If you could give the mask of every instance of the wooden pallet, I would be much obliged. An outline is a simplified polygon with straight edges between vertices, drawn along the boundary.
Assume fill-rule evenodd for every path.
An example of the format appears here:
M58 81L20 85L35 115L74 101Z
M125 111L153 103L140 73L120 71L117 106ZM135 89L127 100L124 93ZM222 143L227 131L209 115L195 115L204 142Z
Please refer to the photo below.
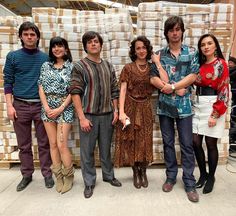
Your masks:
M12 160L8 161L4 160L0 160L0 169L11 169L12 167L20 165L20 161L18 160ZM36 168L40 167L40 165L39 160L35 160L34 163L34 167Z

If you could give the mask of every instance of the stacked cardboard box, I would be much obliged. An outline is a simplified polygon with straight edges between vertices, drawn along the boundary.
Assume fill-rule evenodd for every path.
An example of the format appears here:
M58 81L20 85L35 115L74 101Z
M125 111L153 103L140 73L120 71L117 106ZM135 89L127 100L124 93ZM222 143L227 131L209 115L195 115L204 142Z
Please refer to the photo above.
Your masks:
M130 43L133 38L133 30L131 17L129 11L125 9L120 9L116 8L118 9L106 9L105 12L105 16L106 34L108 35L110 44L111 60L111 62L115 68L117 77L119 77L120 73L122 69L125 64L130 62L131 61L129 57L129 51Z
M18 21L16 16L8 16L4 17L0 17L0 73L0 132L0 160L17 160L19 155L13 152L17 152L17 145L16 138L13 127L12 122L10 122L7 116L6 104L4 96L3 83L3 72L5 61L7 55L10 51L18 49L18 37L17 35L18 31L17 27L18 25Z

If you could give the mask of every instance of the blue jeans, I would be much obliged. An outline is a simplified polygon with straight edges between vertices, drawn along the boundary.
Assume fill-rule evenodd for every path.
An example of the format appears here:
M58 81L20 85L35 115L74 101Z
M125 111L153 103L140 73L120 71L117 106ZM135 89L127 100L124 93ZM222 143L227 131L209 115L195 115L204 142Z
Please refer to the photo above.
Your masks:
M187 192L195 189L195 184L196 180L193 174L195 165L195 160L193 147L192 136L192 116L184 118L176 118L176 124L179 137L180 146L181 152L181 161L183 172L182 178ZM165 163L167 168L166 170L167 180L175 184L178 171L178 167L177 162L175 148L175 129L174 127L175 119L160 114L159 118L164 147L164 155Z

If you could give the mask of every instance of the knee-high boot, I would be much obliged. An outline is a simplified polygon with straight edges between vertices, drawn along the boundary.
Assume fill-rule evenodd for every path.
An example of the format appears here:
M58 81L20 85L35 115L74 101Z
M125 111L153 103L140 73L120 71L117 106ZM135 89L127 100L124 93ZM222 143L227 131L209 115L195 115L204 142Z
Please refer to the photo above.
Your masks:
M51 166L51 169L54 174L56 178L56 190L59 194L62 190L64 182L63 180L62 167L60 163L59 165L55 166Z
M136 162L132 168L133 170L133 185L138 189L142 188L141 187L141 180L139 172L139 168L137 162Z
M146 162L142 162L141 164L140 162L140 171L141 181L141 185L145 188L149 187L148 186L148 181L146 173L147 163Z
M64 178L64 183L63 187L61 191L62 194L65 193L71 189L73 185L74 175L74 169L72 164L69 168L64 168L62 171Z

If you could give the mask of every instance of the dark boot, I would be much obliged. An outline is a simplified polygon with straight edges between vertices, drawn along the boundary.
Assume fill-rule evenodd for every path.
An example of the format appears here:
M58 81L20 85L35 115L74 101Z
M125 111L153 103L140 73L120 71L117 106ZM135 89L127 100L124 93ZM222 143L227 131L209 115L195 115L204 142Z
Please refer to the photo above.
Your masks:
M215 181L215 177L213 176L208 176L206 183L203 189L203 194L206 194L212 192L214 185Z
M142 188L141 187L141 179L139 173L139 168L136 163L135 163L133 167L132 166L133 172L133 185L138 189Z
M62 167L60 163L59 165L53 166L51 166L51 169L54 174L56 178L56 190L59 194L60 193L63 187L64 182L63 180Z
M140 171L141 181L141 185L145 188L149 187L148 186L148 181L146 173L147 163L146 162L142 162L141 164Z
M203 173L205 174L200 174L200 177L196 184L196 188L202 188L205 184L207 180L208 177L208 173Z

